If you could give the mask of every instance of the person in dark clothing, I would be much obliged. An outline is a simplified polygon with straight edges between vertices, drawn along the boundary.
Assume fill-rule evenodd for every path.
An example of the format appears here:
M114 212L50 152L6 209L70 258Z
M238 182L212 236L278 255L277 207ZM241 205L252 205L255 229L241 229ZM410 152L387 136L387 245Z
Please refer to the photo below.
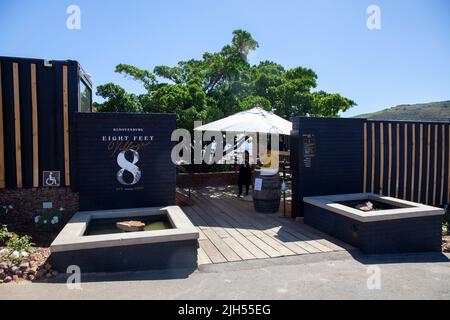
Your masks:
M240 166L239 171L238 182L239 192L238 197L241 197L242 193L242 189L244 185L246 189L246 196L248 196L249 192L249 187L252 182L251 183L252 172L252 168L249 162L249 152L245 150L244 155L244 161Z

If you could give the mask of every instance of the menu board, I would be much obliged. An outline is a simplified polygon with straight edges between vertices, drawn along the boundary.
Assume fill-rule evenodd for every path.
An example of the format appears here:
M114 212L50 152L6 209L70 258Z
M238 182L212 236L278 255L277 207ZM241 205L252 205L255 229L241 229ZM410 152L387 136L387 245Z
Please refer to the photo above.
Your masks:
M303 159L304 167L307 168L311 168L312 166L312 159L315 157L316 153L316 139L314 134L303 134L302 139L303 137Z

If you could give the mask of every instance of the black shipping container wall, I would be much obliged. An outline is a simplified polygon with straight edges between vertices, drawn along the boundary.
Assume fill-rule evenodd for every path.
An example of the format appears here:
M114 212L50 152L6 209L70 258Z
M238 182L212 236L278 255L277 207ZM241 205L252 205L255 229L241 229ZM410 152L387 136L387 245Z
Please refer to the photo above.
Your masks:
M175 166L171 160L171 151L174 144L171 140L171 134L176 128L176 114L143 114L121 113L76 113L75 118L77 141L78 188L81 210L95 210L175 205L176 177Z
M360 119L325 118L316 118L298 117L293 119L293 130L291 134L292 195L292 217L302 216L302 199L306 196L361 192L363 172L363 138L362 131L364 120Z
M322 118L297 117L293 119L293 130L291 136L291 159L293 174L293 196L292 213L293 217L302 216L302 198L308 196L365 192L371 192L436 206L443 206L450 202L450 123L444 123L393 121L374 121L362 119Z
M72 115L79 110L79 88L80 78L84 75L77 61L48 61L33 59L0 57L0 188L26 188L42 186L42 171L60 171L61 177L61 186L70 186L75 177L75 164L72 160L73 144L70 132ZM90 84L87 79L85 83Z

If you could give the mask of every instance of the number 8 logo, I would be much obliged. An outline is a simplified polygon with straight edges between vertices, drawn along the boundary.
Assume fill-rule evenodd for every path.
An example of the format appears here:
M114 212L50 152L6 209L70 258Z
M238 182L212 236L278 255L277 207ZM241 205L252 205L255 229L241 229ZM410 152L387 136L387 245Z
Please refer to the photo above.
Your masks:
M121 184L131 186L129 185L134 185L139 182L141 176L141 172L139 168L136 164L139 160L139 156L138 152L132 149L128 149L120 152L117 157L117 163L121 169L117 173L117 179ZM129 172L133 176L133 180L131 183L127 183L124 179L124 173L125 171ZM132 152L133 156L132 162L128 161L125 157L126 152Z

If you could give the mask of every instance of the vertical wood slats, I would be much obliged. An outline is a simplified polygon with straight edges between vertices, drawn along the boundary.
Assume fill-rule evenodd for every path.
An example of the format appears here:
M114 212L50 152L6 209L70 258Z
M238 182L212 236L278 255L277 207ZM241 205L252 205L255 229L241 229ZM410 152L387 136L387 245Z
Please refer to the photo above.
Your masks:
M411 201L414 201L414 197L415 175L415 167L416 169L415 162L415 157L416 143L416 139L415 132L416 132L415 128L416 128L415 124L412 124L412 146L411 144L412 149L411 158L412 156L411 165L411 193L410 197Z
M398 198L399 194L399 188L400 168L400 126L397 122L396 129L396 186L395 197Z
M363 192L365 193L367 189L367 149L367 123L364 123L364 163L363 183Z
M437 206L442 206L450 202L450 126L445 124L421 123L394 123L386 121L378 123L374 121L369 121L364 124L364 161L363 192L374 192L383 195L394 196L409 200Z
M448 162L447 160L448 165L447 172L448 176L447 187L447 203L450 203L450 124L448 127Z
M70 186L71 182L70 157L70 108L73 100L77 99L77 95L71 95L69 91L72 87L76 88L77 77L71 77L71 66L61 62L57 62L50 68L41 68L41 61L16 58L7 58L1 57L0 63L0 188L37 188L41 186L41 170L56 170L61 171L61 186ZM45 120L40 118L45 115Z
M39 187L39 155L38 132L38 116L37 95L36 68L36 64L31 64L30 68L31 76L31 91L32 113L32 133L33 155L33 187Z
M422 174L423 168L422 170L423 162L423 124L420 124L419 129L419 164L418 187L418 196L417 200L420 204L421 201L422 183Z
M392 178L391 180L392 170L392 124L390 123L388 123L388 194L386 195L391 196L391 186Z
M434 136L434 161L433 180L433 197L432 201L433 205L436 205L436 197L437 179L437 163L438 157L437 152L438 142L437 137L438 139L438 125L435 125Z
M384 188L383 190L384 177L384 129L382 121L380 124L380 177L379 194L382 195L383 195Z
M22 188L22 164L21 141L21 133L20 118L21 120L20 111L20 95L19 76L18 63L13 63L13 85L14 107L14 116L15 138L15 149L16 171L16 182L17 188Z
M372 123L372 164L371 183L371 192L374 193L374 189L375 173L375 134L375 123Z
M68 98L68 67L63 65L63 109L64 143L64 161L65 183L66 186L70 186L70 164L69 141L69 121Z
M441 127L442 141L441 160L441 180L440 193L440 197L439 204L441 205L445 204L443 203L444 197L444 184L445 160L445 125L442 125Z
M404 171L403 176L404 174L403 185L403 199L406 199L407 189L407 179L408 171L407 173L408 155L408 126L406 123L404 126Z
M0 61L0 188L5 188L5 160L4 145L5 147L4 140L4 136L3 117L3 96L1 78L2 80L2 66Z
M427 129L427 160L426 187L426 196L425 203L428 204L429 204L429 190L430 172L430 163L431 155L430 157L431 151L431 126L432 125L428 124Z

